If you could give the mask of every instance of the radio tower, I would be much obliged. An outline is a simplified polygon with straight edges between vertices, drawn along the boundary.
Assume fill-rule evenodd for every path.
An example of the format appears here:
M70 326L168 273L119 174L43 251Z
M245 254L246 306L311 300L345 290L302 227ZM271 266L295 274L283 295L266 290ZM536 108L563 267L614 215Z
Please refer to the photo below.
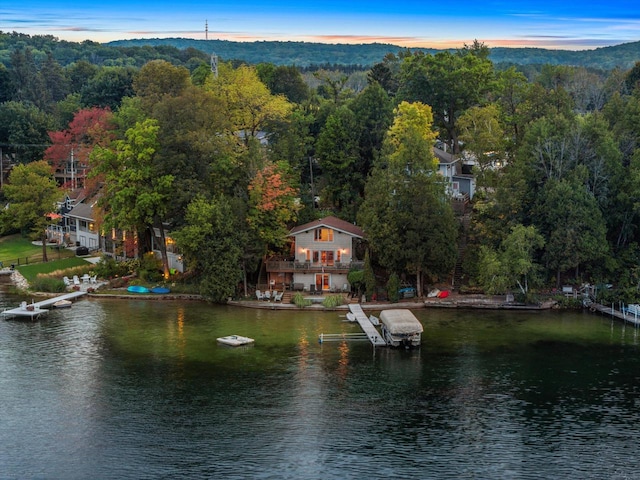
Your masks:
M208 40L208 20L205 20L205 40Z

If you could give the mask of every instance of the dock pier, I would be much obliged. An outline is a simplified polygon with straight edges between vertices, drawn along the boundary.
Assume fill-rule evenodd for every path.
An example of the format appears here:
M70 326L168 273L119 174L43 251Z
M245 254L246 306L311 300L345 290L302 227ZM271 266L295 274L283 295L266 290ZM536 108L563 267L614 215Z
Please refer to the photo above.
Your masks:
M640 327L640 315L632 313L627 312L623 306L619 311L615 309L613 303L611 307L610 307L597 303L593 302L588 305L588 307L591 311L601 313L622 320L626 323L630 323L637 327Z
M360 304L349 304L349 309L362 329L363 333L328 334L320 334L319 341L321 343L328 341L355 340L369 340L374 347L378 347L387 346L387 344L381 335L365 314Z
M86 294L84 291L74 291L69 293L50 298L37 302L33 302L28 304L24 301L20 307L5 310L0 313L3 317L30 317L32 320L41 315L47 314L49 310L42 307L48 307L61 300L71 300Z

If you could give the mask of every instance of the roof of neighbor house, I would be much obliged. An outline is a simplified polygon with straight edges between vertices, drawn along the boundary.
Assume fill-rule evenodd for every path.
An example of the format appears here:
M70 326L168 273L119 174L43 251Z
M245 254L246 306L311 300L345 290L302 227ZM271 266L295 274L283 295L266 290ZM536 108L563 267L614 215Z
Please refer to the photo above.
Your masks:
M77 204L73 207L71 211L66 214L68 217L72 217L79 218L85 220L94 221L93 211L93 207L97 204L97 197L95 197L91 200L87 200Z
M391 309L389 310L383 310L380 314L380 319L386 326L391 334L408 334L423 333L423 326L411 311L407 309Z
M335 230L343 232L355 237L362 238L364 237L364 233L362 229L348 222L333 216L329 216L293 228L290 232L291 236L311 230L321 227L331 228Z
M92 214L92 210L91 205L80 203L74 207L71 211L67 213L67 216L70 217L78 218L86 220L93 220Z
M436 158L440 164L447 164L456 163L459 159L454 155L441 149L433 147L433 152Z

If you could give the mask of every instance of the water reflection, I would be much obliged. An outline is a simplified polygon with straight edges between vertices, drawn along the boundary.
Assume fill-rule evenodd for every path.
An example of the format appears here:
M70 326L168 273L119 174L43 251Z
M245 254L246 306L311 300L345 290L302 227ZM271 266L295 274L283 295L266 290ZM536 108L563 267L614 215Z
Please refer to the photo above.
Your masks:
M638 330L600 317L578 313L527 314L421 311L416 312L426 329L421 350L373 349L367 342L317 343L320 331L357 331L357 326L343 323L335 313L239 310L196 303L81 300L67 311L56 312L40 322L0 321L0 419L0 463L3 477L17 478L485 478L633 478L636 468L618 460L631 454L640 437L635 426L640 419ZM237 333L257 339L254 348L226 349L216 344L217 337Z

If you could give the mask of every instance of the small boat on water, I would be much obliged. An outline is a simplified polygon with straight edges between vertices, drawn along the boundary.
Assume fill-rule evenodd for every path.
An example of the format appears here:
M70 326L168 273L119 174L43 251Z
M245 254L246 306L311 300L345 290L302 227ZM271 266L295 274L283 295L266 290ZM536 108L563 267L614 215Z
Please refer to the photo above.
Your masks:
M149 289L145 287L137 285L132 285L127 288L127 291L131 293L150 293Z
M220 337L216 339L220 343L231 346L239 346L246 345L254 343L254 339L247 337L236 335L229 335L231 336Z
M161 287L157 286L158 287L153 287L150 291L155 294L166 294L170 293L170 289L165 287Z
M58 301L54 303L53 302L53 307L58 309L63 308L70 308L72 305L72 301L64 299L62 299Z
M421 335L423 331L423 326L410 310L406 309L383 310L380 315L381 328L383 337L387 344L394 347L399 347L403 346L406 348L419 347L421 343Z

